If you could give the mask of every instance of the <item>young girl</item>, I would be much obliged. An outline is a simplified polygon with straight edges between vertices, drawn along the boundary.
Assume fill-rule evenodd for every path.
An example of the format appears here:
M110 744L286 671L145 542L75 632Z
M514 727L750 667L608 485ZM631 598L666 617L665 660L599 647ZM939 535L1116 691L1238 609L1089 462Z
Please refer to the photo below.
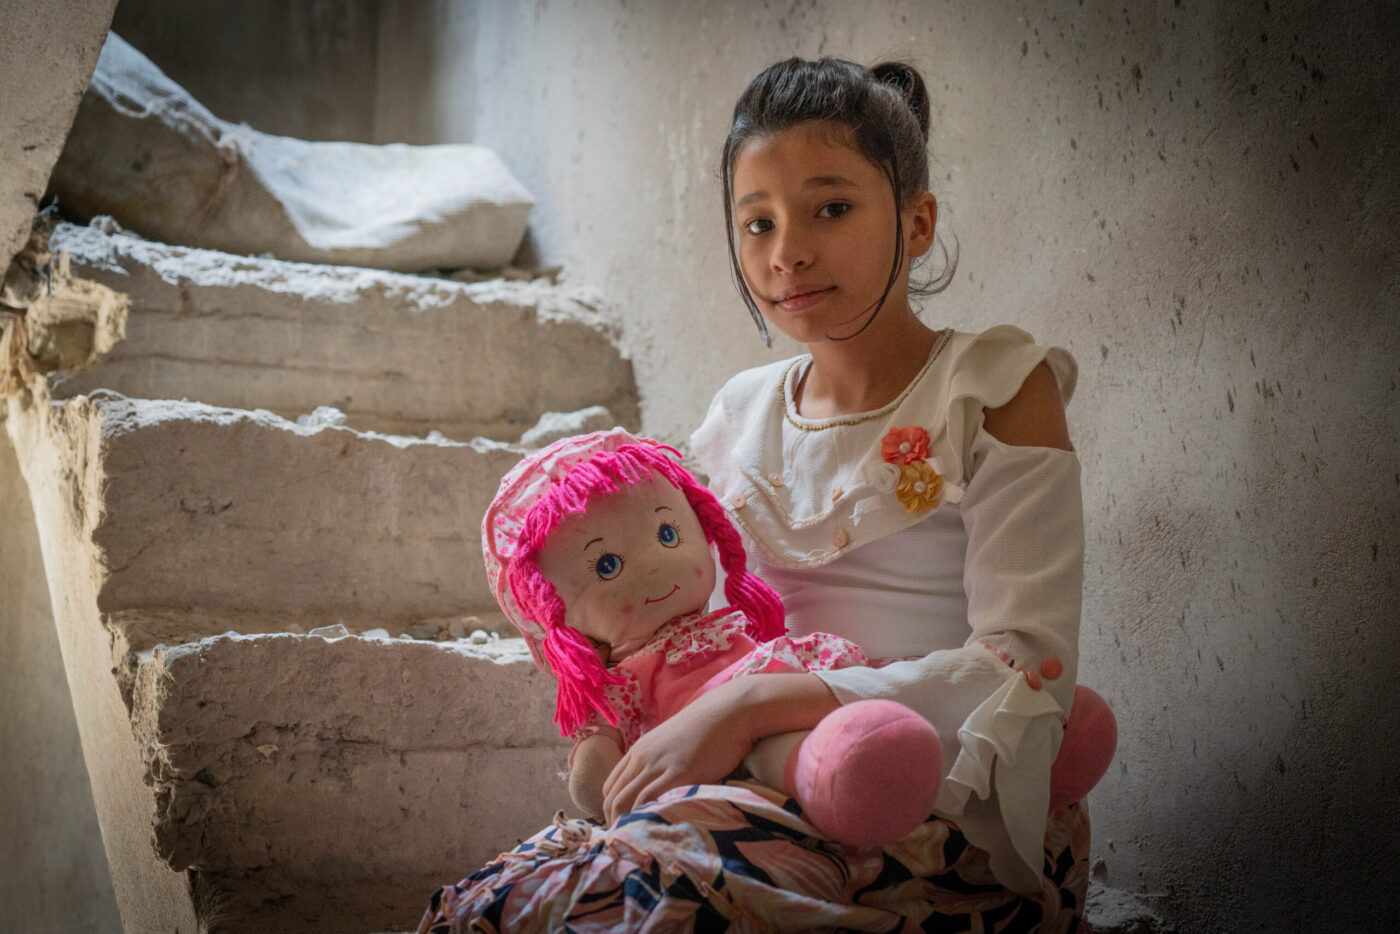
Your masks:
M928 100L921 77L908 66L791 59L762 72L740 97L724 148L723 185L731 255L741 293L765 339L769 324L808 346L807 354L736 375L718 394L691 442L717 493L747 538L750 563L782 596L793 635L824 631L846 637L879 666L737 679L716 687L640 738L613 768L603 788L608 830L561 820L495 864L437 893L420 930L752 929L1082 931L1090 827L1080 802L1051 807L1050 772L1074 698L1083 555L1079 470L1062 409L1077 371L1071 356L1007 326L972 335L928 327L911 309L911 263L934 246L937 203L927 189ZM783 796L752 785L722 784L763 736L811 728L841 704L872 698L894 699L923 715L941 736L946 770L933 819L882 851L852 850L795 830Z

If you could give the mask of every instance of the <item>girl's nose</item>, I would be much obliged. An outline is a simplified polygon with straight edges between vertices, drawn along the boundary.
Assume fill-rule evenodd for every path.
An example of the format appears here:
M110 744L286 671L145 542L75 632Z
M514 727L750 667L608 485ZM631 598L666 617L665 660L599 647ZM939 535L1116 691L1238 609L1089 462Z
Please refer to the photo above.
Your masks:
M774 239L770 261L774 270L780 272L790 272L809 267L814 259L814 252L811 240L793 227L789 226L777 231Z

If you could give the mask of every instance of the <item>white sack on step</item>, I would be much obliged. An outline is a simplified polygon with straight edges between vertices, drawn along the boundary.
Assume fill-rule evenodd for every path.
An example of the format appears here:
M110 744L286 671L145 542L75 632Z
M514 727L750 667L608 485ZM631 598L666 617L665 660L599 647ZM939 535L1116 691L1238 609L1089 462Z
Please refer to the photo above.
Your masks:
M110 214L121 224L150 239L241 254L270 253L281 259L413 271L428 268L495 268L509 263L521 243L533 199L491 150L471 145L409 146L307 141L271 135L218 119L133 47L111 32L51 181L62 205L85 215Z

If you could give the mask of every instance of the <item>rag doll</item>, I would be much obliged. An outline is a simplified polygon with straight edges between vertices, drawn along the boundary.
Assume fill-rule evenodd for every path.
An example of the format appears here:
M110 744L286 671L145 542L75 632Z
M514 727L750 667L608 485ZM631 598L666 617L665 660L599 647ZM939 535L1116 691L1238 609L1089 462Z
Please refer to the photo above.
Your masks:
M855 644L824 633L793 640L784 634L782 605L776 593L749 572L739 535L715 497L678 464L671 449L616 429L559 441L527 457L506 476L482 524L488 577L502 608L524 637L536 661L557 679L556 723L576 743L570 758L570 792L576 804L591 816L601 817L604 779L635 739L706 691L737 676L868 664ZM931 815L943 772L939 735L925 719L893 701L871 700L843 705L808 733L767 737L746 761L748 768L799 801L804 817L829 839L856 846L874 846L902 837ZM716 554L724 570L725 610L707 610L716 582Z

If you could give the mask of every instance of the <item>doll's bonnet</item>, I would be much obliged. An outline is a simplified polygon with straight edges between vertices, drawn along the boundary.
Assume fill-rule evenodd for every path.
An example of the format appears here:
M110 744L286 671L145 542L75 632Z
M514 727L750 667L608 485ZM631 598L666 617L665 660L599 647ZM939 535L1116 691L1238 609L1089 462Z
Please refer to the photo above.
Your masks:
M549 492L553 484L565 478L573 468L602 452L614 452L624 445L644 445L663 449L657 442L635 436L620 427L561 439L527 456L505 475L482 523L483 551L488 583L495 598L509 620L523 636L537 665L549 671L543 652L545 627L523 610L516 599L509 580L512 563L520 548L520 536L527 513Z

